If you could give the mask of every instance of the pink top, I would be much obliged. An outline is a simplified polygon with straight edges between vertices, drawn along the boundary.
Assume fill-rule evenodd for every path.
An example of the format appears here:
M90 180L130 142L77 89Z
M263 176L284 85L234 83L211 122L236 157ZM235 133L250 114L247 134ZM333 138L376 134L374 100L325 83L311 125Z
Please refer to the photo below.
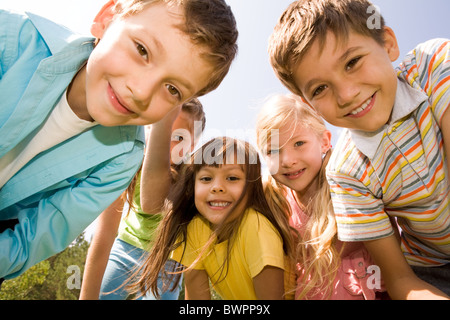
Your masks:
M362 242L347 242L341 256L341 265L338 270L333 286L332 293L329 300L373 300L378 299L375 292L386 292L383 284L379 268L373 264L370 256ZM308 217L302 210L298 204L292 190L288 194L287 199L291 208L292 213L290 224L303 235ZM302 281L301 277L302 271L300 262L297 265L297 284L296 297L300 294L301 290ZM309 300L321 300L325 299L323 291L320 293L312 293L308 297ZM338 250L345 243L337 240L337 244Z

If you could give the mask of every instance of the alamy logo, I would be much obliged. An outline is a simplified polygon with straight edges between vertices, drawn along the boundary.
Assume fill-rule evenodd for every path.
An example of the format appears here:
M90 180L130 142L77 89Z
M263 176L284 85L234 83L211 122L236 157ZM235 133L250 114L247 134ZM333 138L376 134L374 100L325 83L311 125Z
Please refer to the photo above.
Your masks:
M376 265L370 265L367 269L366 274L367 274L371 275L367 278L367 285L368 289L381 289L381 273L380 268Z
M67 274L71 274L68 278L66 282L66 285L69 290L78 289L82 288L81 287L81 271L78 265L71 265L67 268L66 272Z
M366 12L371 15L369 17L367 20L367 26L370 30L377 29L381 29L381 12L379 6L374 5L370 5L372 6L369 6Z

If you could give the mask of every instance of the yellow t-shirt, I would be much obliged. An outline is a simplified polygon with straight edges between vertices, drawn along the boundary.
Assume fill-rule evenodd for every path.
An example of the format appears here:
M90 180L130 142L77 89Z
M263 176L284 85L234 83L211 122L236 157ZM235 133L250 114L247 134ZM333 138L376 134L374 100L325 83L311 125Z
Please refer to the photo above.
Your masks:
M221 269L226 255L228 241L215 244L208 254L193 267L196 269L205 270L214 286L214 290L225 300L244 300L257 299L254 289L252 279L262 271L265 266L271 266L286 270L282 239L273 225L261 213L249 208L245 213L235 241L230 253L228 268L225 279L224 275L227 269ZM171 259L175 260L186 266L190 266L196 259L210 237L211 230L208 222L198 214L188 225L186 250L182 258L184 244L172 252ZM224 280L216 282L219 278Z

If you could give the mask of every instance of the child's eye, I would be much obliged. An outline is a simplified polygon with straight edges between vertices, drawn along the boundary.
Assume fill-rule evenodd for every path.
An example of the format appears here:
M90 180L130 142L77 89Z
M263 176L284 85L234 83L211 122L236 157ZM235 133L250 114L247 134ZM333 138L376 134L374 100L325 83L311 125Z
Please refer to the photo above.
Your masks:
M266 153L267 156L275 155L279 153L279 150L277 149L268 149Z
M361 58L362 57L357 57L349 61L346 65L346 69L347 71L352 69L359 61Z
M143 57L146 58L148 57L148 53L144 46L140 45L142 44L137 43L136 46L138 54Z
M227 180L232 181L238 181L241 179L239 177L235 176L231 176L227 178Z
M301 141L297 141L297 143L296 141L294 145L297 146L301 146L306 142Z
M322 85L320 86L314 90L312 96L314 97L320 95L327 87L326 85Z
M170 95L175 96L179 99L181 99L181 94L179 90L175 87L173 85L167 84L166 87Z
M198 179L203 182L207 182L211 181L211 177L205 176L201 177Z
M184 140L183 136L179 135L174 135L171 140L174 141L182 141Z

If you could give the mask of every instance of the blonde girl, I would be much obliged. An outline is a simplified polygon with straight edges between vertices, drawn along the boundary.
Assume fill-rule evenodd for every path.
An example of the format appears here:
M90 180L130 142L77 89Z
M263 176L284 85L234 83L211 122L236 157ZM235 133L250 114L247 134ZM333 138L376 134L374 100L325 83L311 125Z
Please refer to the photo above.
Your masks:
M366 271L372 264L369 256L362 243L348 243L344 244L337 239L337 228L328 185L325 174L326 166L331 154L331 135L321 117L297 96L289 94L287 95L276 95L267 100L257 118L257 144L263 154L271 174L265 186L265 190L270 206L281 208L289 212L291 225L298 230L297 249L297 278L296 299L375 299L377 291L383 291L380 278L378 282L369 283L371 274Z
M165 272L166 279L175 278L179 280L182 271L185 281L185 299L210 299L210 282L214 287L215 291L224 299L283 299L285 291L285 279L288 279L288 257L293 255L292 236L286 212L270 210L264 195L261 179L261 164L257 153L249 143L235 139L224 137L214 139L206 143L192 155L190 163L183 165L179 177L172 190L173 203L168 208L159 228L155 244L140 272L141 278L131 287L144 293L149 288L156 296L158 275L163 269L165 262L170 258L181 263L181 267L173 272Z

